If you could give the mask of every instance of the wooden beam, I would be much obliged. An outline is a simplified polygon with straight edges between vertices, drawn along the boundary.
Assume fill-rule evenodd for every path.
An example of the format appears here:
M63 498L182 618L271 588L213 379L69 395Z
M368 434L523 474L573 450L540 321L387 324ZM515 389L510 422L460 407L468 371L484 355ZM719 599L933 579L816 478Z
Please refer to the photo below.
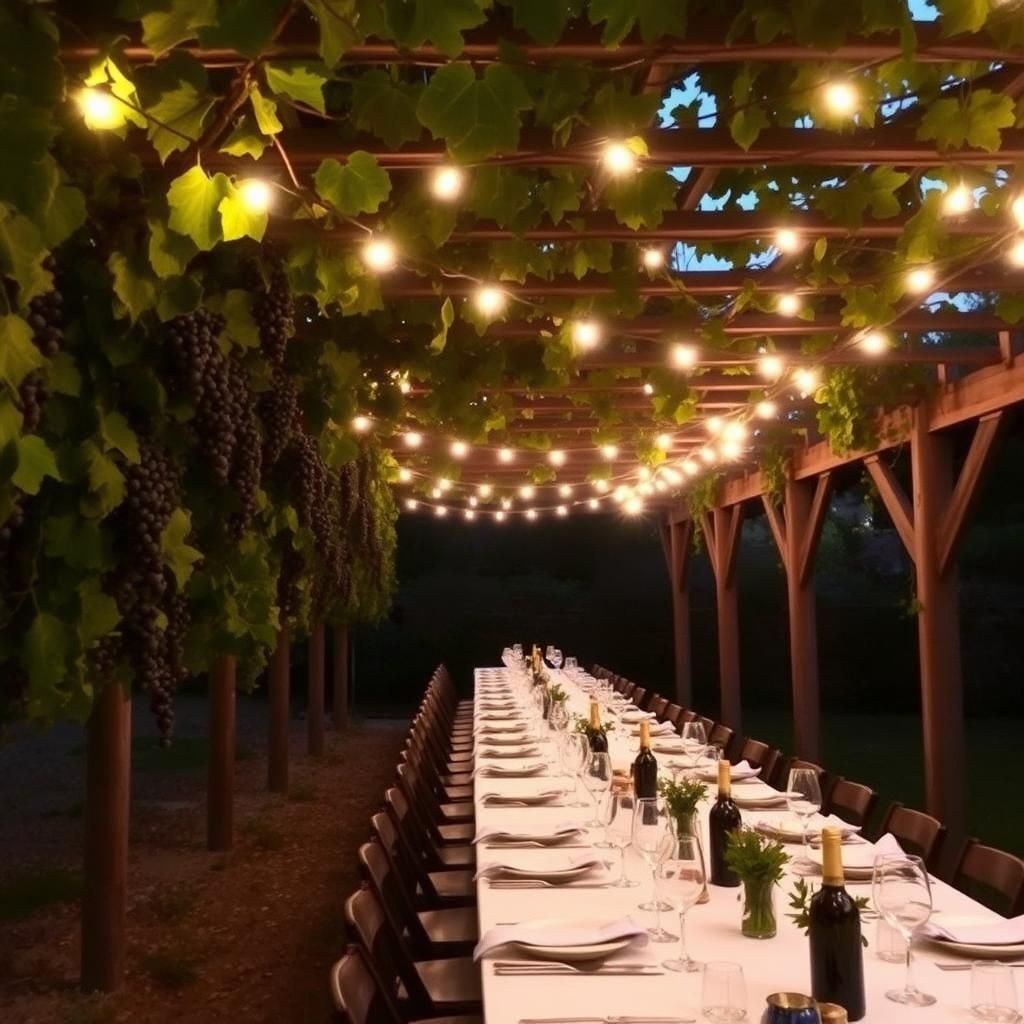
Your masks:
M723 548L720 553L720 565L724 565L724 574L728 582L732 583L734 577L741 532L743 516L743 506L736 506L731 509L727 518L728 522L728 529Z
M685 708L692 705L692 656L690 630L688 575L693 539L693 524L689 519L679 522L666 522L669 535L670 579L672 590L674 663L675 669L675 701Z
M220 656L215 659L209 674L209 740L207 794L207 848L212 851L230 851L233 846L233 840L236 722L236 659L232 656Z
M814 560L819 544L828 507L831 479L831 473L826 470L817 480L806 527L800 545L799 553L798 574L801 586L808 582L813 571Z
M716 532L717 524L711 514L705 511L702 515L702 530L705 540L705 548L711 565L712 571L717 580L719 572L717 559L718 551L718 546Z
M980 420L950 501L942 518L937 539L939 573L944 576L954 559L969 518L978 498L980 483L994 455L995 444L1005 420L1004 411L998 411L984 416Z
M865 464L873 480L908 555L913 559L915 551L915 525L912 506L904 490L888 465L881 462L878 456L871 456L865 459Z
M714 550L712 561L716 586L716 606L718 630L720 709L721 720L738 733L742 732L742 720L738 610L738 598L735 577L735 568L742 517L742 505L732 509L714 508L709 517L712 527L708 547L709 551Z
M319 757L323 755L325 747L325 682L324 678L325 664L325 636L324 625L321 620L313 623L308 642L308 658L307 745L309 756Z
M762 500L768 522L782 562L785 569L789 571L787 560L787 533L784 509L773 501L768 495L762 495Z
M273 792L286 793L289 785L289 724L290 670L290 637L288 627L282 627L278 635L278 641L271 658L268 674L268 788Z

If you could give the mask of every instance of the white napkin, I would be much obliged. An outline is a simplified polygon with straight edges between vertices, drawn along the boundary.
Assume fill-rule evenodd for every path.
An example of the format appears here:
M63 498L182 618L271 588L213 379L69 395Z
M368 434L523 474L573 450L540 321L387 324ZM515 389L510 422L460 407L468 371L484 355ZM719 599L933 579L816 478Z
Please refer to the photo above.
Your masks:
M504 777L528 777L537 775L546 771L547 765L542 762L521 766L486 765L476 769L473 775Z
M497 926L488 930L479 940L473 954L474 960L478 960L490 952L509 943L515 942L530 945L559 946L569 947L594 945L632 937L641 945L646 944L648 937L646 928L626 917L603 925L593 925L580 922L579 926L569 926L553 928L524 924Z
M478 734L485 735L500 735L512 733L519 733L525 731L525 724L521 723L512 723L504 725L492 724L485 725L477 730Z
M730 776L733 781L736 781L759 776L761 771L760 767L752 767L747 760L743 760L730 766ZM699 773L700 777L708 781L712 781L717 783L717 765L713 768L700 768Z
M513 759L536 755L538 752L536 745L531 745L520 748L500 749L484 749L480 751L479 756L484 757Z
M974 923L966 922L954 925L948 918L943 925L930 920L920 928L920 933L929 937L946 940L955 943L966 943L976 945L990 945L995 946L1017 944L1024 944L1024 915L1009 919L1000 919L982 923Z
M497 862L489 862L479 866L473 880L496 878L506 874L516 878L534 877L540 879L546 879L563 872L567 873L571 870L578 869L578 874L582 875L598 868L605 868L605 860L591 853L571 858L569 864L562 866L528 868ZM577 874L570 877L576 878Z
M874 844L869 843L846 845L842 846L842 857L844 869L861 877L868 875L872 872L875 858L883 854L900 854L904 852L895 837L891 833L886 833ZM809 855L816 863L821 863L822 854L820 849L813 849Z
M649 733L652 737L665 736L672 736L676 735L676 730L672 723L668 722L657 723L652 721L649 727ZM639 735L639 726L633 728L632 733L635 737Z
M537 794L521 795L516 795L493 793L484 794L481 798L481 802L486 806L531 806L548 804L554 801L562 799L565 795L564 790L552 790Z
M491 839L514 839L520 841L541 841L549 839L564 838L585 832L585 827L577 822L566 822L557 825L549 831L537 833L523 832L513 832L493 826L484 826L478 827L473 843L482 842Z
M656 714L652 712L647 712L637 709L624 712L621 717L624 722L631 723L637 723L645 719L656 719Z

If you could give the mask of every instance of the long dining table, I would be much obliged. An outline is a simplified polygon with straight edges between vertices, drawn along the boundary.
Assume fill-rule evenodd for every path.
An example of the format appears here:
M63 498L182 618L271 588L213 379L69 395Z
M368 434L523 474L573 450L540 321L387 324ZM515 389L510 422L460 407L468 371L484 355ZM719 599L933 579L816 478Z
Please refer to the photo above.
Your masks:
M617 1015L652 1015L701 1020L702 972L669 971L648 976L509 976L495 973L495 960L527 959L526 955L506 946L481 958L484 1010L488 1024L516 1024L523 1019L597 1019ZM700 962L723 961L741 963L745 977L748 1021L759 1022L768 994L782 992L810 993L810 969L807 937L785 913L797 876L788 872L776 893L777 936L763 941L741 935L742 889L709 886L710 900L689 910L686 930L689 955ZM542 739L537 753L521 759L521 764L547 762L545 774L526 778L499 778L478 773L489 764L512 766L516 758L487 758L488 738L479 731L498 720L480 709L506 695L525 703L523 685L514 685L514 667L476 669L476 748L474 794L477 831L489 828L537 833L592 817L590 808L567 806L570 798L542 806L493 806L483 799L489 794L516 797L572 785L561 777L552 737ZM563 886L513 889L493 887L487 878L477 879L480 936L496 926L550 921L609 922L628 917L647 927L654 925L654 914L637 908L651 896L651 872L637 854L626 849L625 872L640 883L637 887L572 888ZM905 963L882 961L876 954L876 921L864 921L864 961L867 1013L863 1020L873 1024L969 1021L970 970L942 971L935 962L955 959L926 945L914 946L917 987L936 996L937 1003L927 1009L897 1004L884 996L887 990L904 986ZM572 858L588 852L582 848L503 848L480 841L477 848L477 864L501 863L529 869L568 866ZM933 906L942 919L999 920L998 915L937 878L933 880ZM579 669L571 673L550 669L551 681L566 691L569 715L586 716L589 709L588 676ZM620 723L607 735L614 768L628 770L639 746L631 728ZM615 956L656 966L677 955L678 943L639 942ZM785 809L743 811L744 824L781 822L792 816ZM709 784L709 798L699 810L703 837L707 837L707 814L716 788ZM618 851L601 849L611 864L606 879L617 877ZM678 917L663 912L663 925L677 934ZM850 885L850 894L870 896L869 883ZM600 830L589 830L584 841L591 844L600 839ZM796 857L800 847L790 845L787 849ZM521 720L510 714L510 725Z

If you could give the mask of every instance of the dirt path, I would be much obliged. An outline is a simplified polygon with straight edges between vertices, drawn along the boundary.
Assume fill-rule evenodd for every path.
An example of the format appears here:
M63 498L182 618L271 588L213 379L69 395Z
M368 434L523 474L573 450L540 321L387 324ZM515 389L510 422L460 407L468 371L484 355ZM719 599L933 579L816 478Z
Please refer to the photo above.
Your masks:
M329 732L327 754L316 763L304 755L304 723L292 723L292 786L288 798L266 794L259 704L244 712L238 735L245 758L238 763L237 846L230 855L210 854L203 849L205 820L201 740L184 735L177 769L143 768L134 780L129 919L129 967L126 989L117 996L85 998L76 992L78 944L76 903L53 904L20 920L0 922L0 1019L6 1024L109 1024L121 1021L158 1024L229 1021L319 1024L329 1019L326 979L329 965L344 947L343 900L358 883L354 852L368 834L369 820L393 777L406 722L366 721L337 736ZM73 873L80 844L80 811L75 748L72 736L64 765L29 742L15 758L8 747L0 758L0 815L9 812L0 846L0 878L27 864L66 864ZM38 763L39 786L27 795L17 779ZM135 764L161 759L143 743Z

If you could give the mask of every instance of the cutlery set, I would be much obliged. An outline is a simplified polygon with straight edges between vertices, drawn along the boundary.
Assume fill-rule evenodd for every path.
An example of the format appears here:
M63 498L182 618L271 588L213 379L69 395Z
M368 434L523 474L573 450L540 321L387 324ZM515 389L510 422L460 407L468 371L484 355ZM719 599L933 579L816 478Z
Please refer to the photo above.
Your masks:
M665 972L655 964L640 962L606 962L593 965L573 965L558 961L500 961L494 961L494 974L500 976L579 976L583 977L596 976L654 976L661 975Z

